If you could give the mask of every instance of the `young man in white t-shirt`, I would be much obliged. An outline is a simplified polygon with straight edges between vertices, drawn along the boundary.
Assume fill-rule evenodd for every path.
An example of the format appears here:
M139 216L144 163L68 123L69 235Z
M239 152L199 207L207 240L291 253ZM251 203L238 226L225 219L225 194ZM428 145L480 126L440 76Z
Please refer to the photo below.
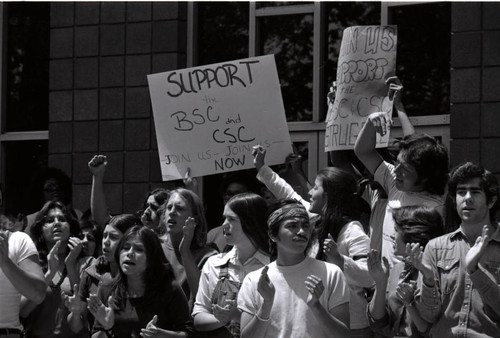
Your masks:
M357 156L363 164L374 176L375 181L379 182L388 195L388 201L383 223L382 248L382 255L388 259L391 266L402 258L394 255L395 235L394 221L390 210L403 206L416 205L424 205L435 209L444 217L445 190L448 174L448 156L446 148L440 144L432 137L425 134L414 134L406 136L399 144L400 151L395 165L385 162L376 149L376 132L383 136L388 131L392 123L390 113L382 112L377 112L369 115L366 122L357 138L354 149ZM370 225L375 228L380 225Z
M309 257L305 254L313 233L313 228L309 223L309 216L305 208L299 203L293 200L284 200L271 211L268 218L268 232L272 241L271 254L277 256L276 260L265 267L249 274L244 280L238 296L238 308L242 311L241 324L241 337L345 337L349 336L349 290L342 272L338 266Z
M21 296L23 296L38 304L42 302L45 296L45 278L39 263L38 253L34 244L30 237L23 232L11 232L0 228L0 335L4 335L8 337L19 337L22 329L19 319ZM6 217L0 214L0 218Z

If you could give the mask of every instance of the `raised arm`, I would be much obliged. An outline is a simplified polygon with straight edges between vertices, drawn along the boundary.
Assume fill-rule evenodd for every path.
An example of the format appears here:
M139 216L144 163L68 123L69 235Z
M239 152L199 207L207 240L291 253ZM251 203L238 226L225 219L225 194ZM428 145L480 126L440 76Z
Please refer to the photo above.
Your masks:
M285 161L290 165L292 172L299 183L303 191L308 192L312 187L307 178L302 168L303 158L296 149L293 144L294 153L289 155Z
M387 79L386 83L389 87L389 99L393 101L399 120L401 124L403 135L407 136L415 133L415 130L411 122L406 113L406 111L402 102L402 91L403 87L399 79L395 76Z
M355 142L354 150L356 155L370 173L374 173L383 160L383 159L376 149L376 132L380 133L383 137L388 131L392 122L388 112L376 112L369 115Z
M102 155L96 155L89 161L88 166L93 178L92 180L91 199L90 203L91 205L91 210L94 221L101 227L104 228L104 227L111 217L106 201L104 191L104 183L103 185L104 176L108 162L106 156Z
M266 186L277 199L282 199L289 198L294 199L298 201L303 204L308 211L310 203L304 199L289 184L277 174L269 167L265 163L265 158L266 150L262 146L258 145L253 147L254 164L258 172L257 179L266 185Z

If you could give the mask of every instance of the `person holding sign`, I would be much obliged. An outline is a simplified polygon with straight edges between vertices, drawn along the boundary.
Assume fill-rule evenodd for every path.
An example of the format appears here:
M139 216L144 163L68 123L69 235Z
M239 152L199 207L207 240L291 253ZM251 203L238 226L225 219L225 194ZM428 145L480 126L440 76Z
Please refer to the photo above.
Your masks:
M263 198L253 193L243 193L233 197L225 204L223 229L228 245L232 246L231 251L210 257L203 268L196 300L192 314L194 318L194 325L197 330L207 332L212 337L240 337L240 313L236 306L236 300L241 283L247 274L269 264L269 242L267 233L266 218L267 205Z
M276 255L276 261L259 270L252 272L245 277L238 298L238 308L242 311L241 322L242 337L284 337L288 338L301 337L349 337L349 291L342 272L338 266L308 257L307 250L313 236L314 228L310 223L308 213L303 205L294 200L282 200L275 207L271 208L267 219L271 253Z
M370 173L374 174L374 178L388 194L388 200L382 228L382 256L387 258L391 266L402 260L394 254L395 236L395 227L391 212L392 208L410 205L422 205L432 208L436 208L440 214L444 217L445 203L444 193L448 175L448 156L446 148L429 135L423 134L414 134L406 136L401 140L398 146L400 150L397 159L397 166L384 161L376 149L376 134L386 135L393 121L390 112L376 112L369 115L356 141L354 150L357 156Z

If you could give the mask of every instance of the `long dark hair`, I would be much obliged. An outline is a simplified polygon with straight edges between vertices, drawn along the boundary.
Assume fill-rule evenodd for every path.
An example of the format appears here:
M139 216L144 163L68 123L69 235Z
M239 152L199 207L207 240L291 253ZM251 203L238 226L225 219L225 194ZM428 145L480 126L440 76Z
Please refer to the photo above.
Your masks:
M115 260L119 263L120 252L129 240L138 239L143 245L145 249L146 259L146 269L143 275L143 279L145 287L145 297L163 297L166 291L170 291L170 288L165 286L176 280L173 271L165 256L159 239L155 232L148 228L140 225L137 225L128 230L120 240L115 253ZM114 290L117 302L122 308L125 304L127 287L127 276L120 267L118 276L114 284Z
M325 203L322 208L320 225L319 230L319 238L321 244L330 232L335 242L338 238L339 232L345 224L354 220L359 220L360 216L360 211L357 193L357 183L355 177L347 171L334 167L330 167L322 169L318 172L317 177L321 180L323 189L326 197Z
M239 217L241 223L242 229L245 234L256 248L269 255L269 242L267 232L267 220L266 215L267 209L267 205L264 199L259 195L252 193L242 193L244 194L239 194L230 198L226 205L228 207Z
M106 225L112 226L123 234L133 227L143 225L140 219L137 215L131 214L121 214L113 216ZM100 256L97 261L95 265L96 270L100 275L106 272L110 272L110 264L108 260L104 256Z
M70 226L70 236L78 237L80 233L80 229L78 221L75 219L67 209L64 204L58 201L50 201L45 203L41 210L37 214L35 220L34 225L31 229L32 239L33 237L39 256L41 265L44 270L48 269L47 268L47 256L49 252L49 249L43 235L43 226L45 223L46 217L52 209L60 209Z

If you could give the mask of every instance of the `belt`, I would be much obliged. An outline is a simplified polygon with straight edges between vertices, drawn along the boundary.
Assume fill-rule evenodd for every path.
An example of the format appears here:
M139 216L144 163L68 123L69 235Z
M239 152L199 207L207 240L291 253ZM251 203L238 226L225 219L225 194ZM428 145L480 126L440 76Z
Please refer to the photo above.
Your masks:
M14 328L0 328L0 336L3 335L15 334L19 334L22 332L18 329Z

